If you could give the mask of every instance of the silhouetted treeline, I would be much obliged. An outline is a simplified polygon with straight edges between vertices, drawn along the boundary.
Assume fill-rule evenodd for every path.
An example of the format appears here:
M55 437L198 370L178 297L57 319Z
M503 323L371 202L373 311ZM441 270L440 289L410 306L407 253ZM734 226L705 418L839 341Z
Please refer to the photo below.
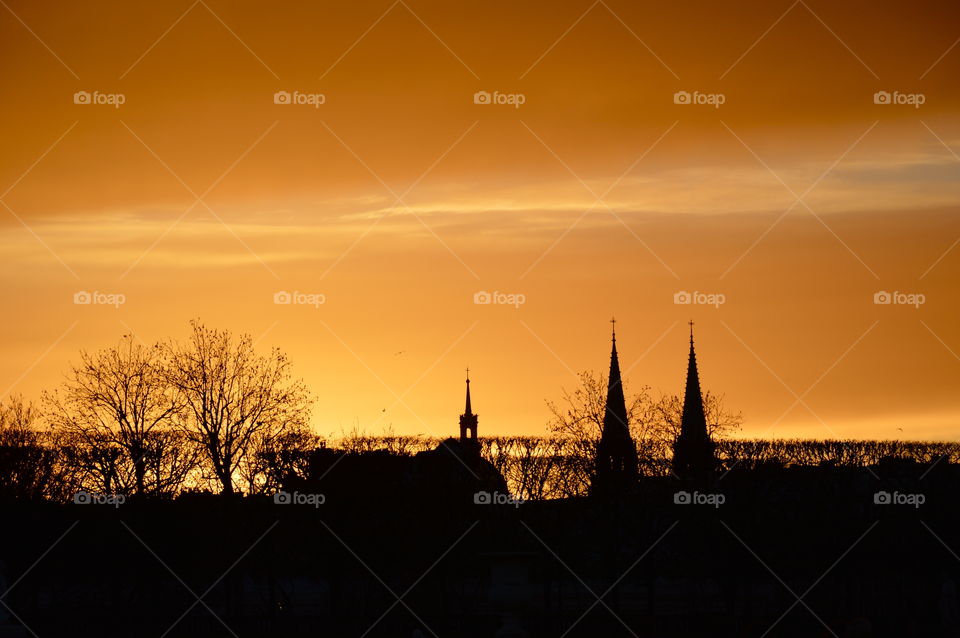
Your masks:
M735 465L743 469L753 469L763 465L784 466L810 466L831 465L839 467L862 467L873 466L888 458L911 460L921 464L960 462L960 448L956 442L931 441L867 440L847 439L841 440L779 439L730 439L717 441L717 452L722 466L731 468Z
M33 430L0 411L0 494L7 499L68 501L77 491L130 495L137 494L132 468L125 466L121 449L101 442L47 430ZM723 439L716 442L720 471L802 466L868 467L890 458L910 460L920 464L960 463L960 451L956 443L928 441L865 440ZM239 465L235 479L238 493L250 495L275 493L289 480L307 478L316 451L327 450L355 457L377 457L386 469L389 457L408 457L438 448L441 438L417 436L348 434L331 440L303 430L293 430L277 437L257 441L251 454ZM504 478L510 493L526 501L586 496L596 442L559 435L481 437L481 454ZM201 452L189 438L172 430L157 430L145 439L152 452L147 483L149 496L169 498L187 491L218 491L218 480L205 471ZM646 440L637 443L642 477L670 476L670 447ZM15 404L21 418L27 407Z
M960 462L960 446L953 442L877 440L745 439L719 439L716 444L720 471L803 466L872 467L887 459L901 459L925 465L936 463L952 464ZM531 436L502 436L481 438L481 454L503 475L512 494L524 500L537 500L587 496L589 484L582 477L591 470L595 456L595 441L555 435L541 437ZM441 439L425 437L354 435L335 441L333 446L356 453L384 450L397 454L411 454L436 447ZM647 477L671 476L672 453L669 445L657 440L644 439L637 443L641 475Z

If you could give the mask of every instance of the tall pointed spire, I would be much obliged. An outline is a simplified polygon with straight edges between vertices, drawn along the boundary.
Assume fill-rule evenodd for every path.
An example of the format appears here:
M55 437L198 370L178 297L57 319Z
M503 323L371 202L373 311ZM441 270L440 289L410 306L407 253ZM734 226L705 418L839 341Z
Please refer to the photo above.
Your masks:
M611 354L607 393L601 436L597 449L596 470L592 491L595 495L608 497L626 494L634 488L637 478L637 453L630 432L616 344L615 319L611 319L612 328L611 337Z
M707 432L706 421L694 345L693 330L694 321L689 322L690 328L690 344L683 410L681 421L682 431L686 431L689 435L706 436Z
M465 411L465 415L472 415L470 391L469 366L466 369L466 392Z
M466 387L465 410L459 419L460 431L460 442L465 445L478 446L477 436L478 416L472 412L469 372L469 367L466 370Z
M612 325L611 344L611 354L607 395L604 419L604 432L609 428L623 429L629 432L625 402L617 351L616 347L615 318L610 320Z
M673 461L674 473L681 478L703 482L711 479L715 467L714 444L708 434L693 337L693 321L690 320L690 344L684 397L679 436L674 445L674 456Z

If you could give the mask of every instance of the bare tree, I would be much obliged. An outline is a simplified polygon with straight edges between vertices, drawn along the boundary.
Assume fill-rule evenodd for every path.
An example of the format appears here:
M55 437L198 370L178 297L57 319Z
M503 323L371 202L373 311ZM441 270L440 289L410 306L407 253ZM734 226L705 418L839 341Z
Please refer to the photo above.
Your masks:
M743 420L742 414L738 412L734 413L726 410L724 403L724 396L715 394L707 390L703 395L703 402L708 434L714 440L731 436L741 428ZM653 404L651 413L653 417L651 428L659 438L673 442L680 433L683 408L683 398L678 395L661 395L658 401Z
M44 396L47 417L52 427L60 433L67 458L85 477L82 482L88 483L92 480L96 488L109 492L142 494L162 492L174 477L165 474L162 450L169 456L171 450L162 443L169 439L182 408L180 398L165 383L164 364L159 348L139 344L132 335L125 335L118 345L95 353L81 352L79 365L72 366L61 388ZM179 463L174 469L174 474L180 474Z
M150 432L146 443L147 475L150 480L148 484L148 491L153 494L164 495L174 495L186 484L190 484L199 464L202 450L181 428L159 428Z
M253 453L255 445L262 446L291 428L305 428L308 420L311 402L303 382L292 378L290 360L276 348L267 357L256 354L251 336L243 335L235 339L229 331L209 329L197 321L191 321L191 338L184 344L169 342L163 347L168 359L167 382L183 396L187 414L186 431L202 448L205 464L216 479L222 494L233 494L235 476L247 456Z
M590 371L579 373L580 384L574 391L562 390L561 404L546 401L552 416L547 426L554 434L568 439L571 444L566 446L564 462L567 475L564 496L586 495L594 478L596 449L602 432L606 404L607 376ZM651 433L653 405L649 393L649 387L645 386L637 393L628 394L624 383L628 423L635 443L647 439Z
M512 494L524 500L540 500L553 496L554 477L558 466L558 448L562 446L562 441L557 437L542 437L518 436L499 438L499 444L505 448L510 460L507 464L503 473Z
M57 474L56 452L45 435L37 426L41 414L32 403L26 403L20 395L9 398L0 405L0 495L23 499L35 499L47 497L57 498L63 495L55 492L61 483Z
M251 451L245 455L239 467L238 473L248 494L263 494L279 490L288 476L305 475L310 453L322 445L321 437L309 430L297 427L291 427L279 434L260 432L252 438Z

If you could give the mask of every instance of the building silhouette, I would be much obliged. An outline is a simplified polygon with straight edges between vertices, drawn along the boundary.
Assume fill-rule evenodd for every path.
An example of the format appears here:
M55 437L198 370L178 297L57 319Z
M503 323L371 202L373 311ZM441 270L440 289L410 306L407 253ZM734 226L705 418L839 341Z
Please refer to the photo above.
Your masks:
M690 345L684 398L680 432L674 444L673 467L674 474L682 479L697 482L707 482L712 479L716 465L715 454L715 446L708 433L694 345L693 330L693 322L690 320Z
M478 435L478 415L473 413L470 390L469 368L467 370L465 407L464 413L459 416L460 438L450 437L440 442L434 449L417 453L413 459L413 475L419 490L438 494L447 493L451 501L467 502L472 503L474 495L480 491L507 494L507 484L501 473L481 453L481 445Z
M305 453L304 471L283 476L281 481L284 491L323 494L332 502L362 504L373 509L391 510L401 504L417 503L423 505L443 503L445 507L473 507L475 495L480 492L508 494L506 482L499 470L481 454L481 444L477 432L478 415L473 414L468 377L464 413L459 416L460 435L447 437L431 449L420 451L413 455L384 449L353 451L323 447Z
M630 432L627 412L616 346L615 320L611 320L612 327L612 348L607 393L601 437L597 447L594 481L592 485L592 494L601 497L618 495L630 492L636 485L638 473L638 460L636 448Z

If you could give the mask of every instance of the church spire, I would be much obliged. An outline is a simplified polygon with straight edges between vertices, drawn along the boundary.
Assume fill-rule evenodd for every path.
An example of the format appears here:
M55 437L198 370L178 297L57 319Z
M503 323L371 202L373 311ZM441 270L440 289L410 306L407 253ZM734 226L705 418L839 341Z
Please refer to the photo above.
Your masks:
M465 445L470 445L474 446L478 445L477 436L478 416L472 412L469 372L469 367L466 370L466 387L465 410L463 414L459 416L460 434L460 442Z
M615 318L610 320L612 325L610 366L608 378L608 387L604 420L604 432L609 428L617 428L629 431L627 420L627 414L616 345Z
M674 472L680 478L703 482L711 479L715 467L714 444L708 434L702 393L700 385L693 335L693 321L690 321L690 342L685 390L679 435L675 441L673 462Z
M611 337L611 354L607 394L600 441L597 447L596 470L592 491L595 495L608 497L626 494L635 487L638 469L636 448L630 433L627 413L616 344L615 319L611 319L612 328Z
M465 415L472 415L470 391L469 366L466 369L466 392L465 411Z
M704 409L694 345L693 330L694 323L691 319L689 323L690 329L690 346L688 358L688 365L681 426L682 431L686 431L690 435L699 436L706 436L707 432Z

